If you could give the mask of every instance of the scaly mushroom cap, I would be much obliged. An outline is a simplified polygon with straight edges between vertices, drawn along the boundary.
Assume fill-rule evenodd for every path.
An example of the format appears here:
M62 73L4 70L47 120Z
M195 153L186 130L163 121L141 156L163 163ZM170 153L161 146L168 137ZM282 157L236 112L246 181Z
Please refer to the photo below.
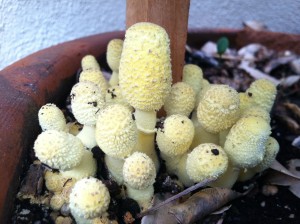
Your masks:
M133 25L126 31L122 54L120 63L119 74L119 82L123 95L129 103L131 105L135 108L145 111L150 111L159 110L164 103L165 99L171 90L171 84L172 78L170 56L169 39L165 30L159 26L151 23L141 22Z
M196 97L196 101L195 108L197 111L197 108L199 104L199 103L203 97L204 95L211 85L208 81L209 80L203 79L202 81L202 85Z
M87 81L91 82L95 84L99 87L101 94L104 96L108 88L108 86L107 82L104 77L101 71L102 70L85 70L80 73L79 82L82 82Z
M71 213L77 216L87 219L91 219L101 215L101 214L105 213L108 208L110 201L110 197L109 192L105 185L99 180L95 178L91 177L89 178L85 178L78 181L74 186L70 195L70 202L69 206L70 206Z
M260 163L253 169L257 172L261 172L266 169L270 167L273 162L274 162L280 147L277 141L277 140L272 137L269 137L267 142L266 143L266 147L264 157L261 163Z
M267 121L269 124L271 120L269 112L266 111L266 110L259 106L253 106L251 107L250 107L246 110L245 110L241 116L243 117L252 116L256 117L260 117Z
M123 40L119 39L113 39L108 43L106 55L107 59L107 62L110 68L114 71L118 71L119 69L119 67L121 56L123 45Z
M265 145L268 139L271 132L271 128L269 124L263 118L259 117L247 116L249 117L243 117L237 121L237 123L231 128L227 137L224 145L224 149L233 165L239 168L251 168L255 166L262 161L265 151Z
M125 106L118 104L108 105L104 110L102 110L99 114L96 125L96 139L97 143L102 150L109 156L120 158L123 158L127 156L131 153L135 146L137 141L137 128L132 115L131 111Z
M52 192L58 192L62 191L64 185L67 180L64 178L62 176L60 172L53 172L48 170L47 172L46 170L44 177L45 181L45 185L48 190Z
M202 69L198 66L193 64L188 64L183 67L183 74L182 81L188 84L192 87L195 92L196 96L200 90L202 85L203 75Z
M188 175L192 180L196 182L200 182L206 179L211 178L217 178L226 171L228 164L228 158L224 150L219 146L215 144L211 143L203 143L198 146L191 151L188 155L186 165L186 170Z
M87 55L82 58L81 63L82 70L100 70L100 67L96 59L93 55Z
M57 169L64 170L68 170L78 165L82 158L84 151L84 147L80 140L76 137L70 134L65 132L52 130L47 130L49 131L42 132L37 138L34 144L34 148L35 154L42 163L44 163L52 168Z
M271 81L263 79L259 79L254 81L247 90L246 92L247 96L253 99L256 104L260 106L267 111L270 112L274 103L274 101L276 97L277 92L276 87Z
M192 87L188 84L183 82L178 82L172 86L171 91L171 92L165 101L164 108L168 116L175 114L179 114L187 116L189 116L195 106L196 97L195 92Z
M187 116L179 115L172 115L165 120L163 129L160 128L157 133L156 140L159 148L161 152L168 157L172 157L181 155L185 153L189 148L192 142L194 135L194 127L192 122Z
M54 104L48 103L40 108L38 115L39 123L43 131L50 130L65 131L66 129L66 120L62 111Z
M67 179L72 178L76 180L80 180L80 179L96 175L97 168L97 164L95 159L93 158L93 154L92 152L88 150L84 150L83 156L79 165L75 167L70 170L66 171L61 171L61 175Z
M251 94L246 93L242 92L239 92L241 93L237 93L239 94L240 104L240 108L241 114L245 112L248 109L255 105L257 106L254 102L254 101L249 95L253 95Z
M119 85L116 85L109 88L108 89L105 96L105 101L107 105L116 104L121 104L131 109L133 108L129 105L129 104L125 99L123 96L120 88Z
M132 154L132 155L125 159L124 165L123 168L123 175L125 183L129 185L131 187L135 189L139 189L140 190L145 189L150 186L155 182L156 172L155 166L152 160L145 153L137 152L136 152Z
M221 131L231 127L239 118L239 97L237 92L232 88L226 85L216 85L210 85L210 86L204 95L202 101L201 99L197 111L197 116L198 120L203 127L205 129L209 132L213 133L217 133Z
M102 95L99 88L94 83L90 82L80 82L73 86L73 87L71 91L71 106L73 114L79 123L86 125L95 125L98 114L100 111L104 106L104 95Z

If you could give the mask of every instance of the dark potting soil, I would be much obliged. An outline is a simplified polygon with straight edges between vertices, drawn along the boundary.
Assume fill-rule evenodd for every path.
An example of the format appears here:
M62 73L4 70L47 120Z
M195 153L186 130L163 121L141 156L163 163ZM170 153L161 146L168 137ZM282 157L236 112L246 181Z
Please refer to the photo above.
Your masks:
M227 210L217 215L210 215L204 220L196 223L214 224L212 223L225 224L269 224L284 223L295 224L300 223L300 200L288 190L288 187L278 186L271 186L265 181L265 177L268 172L268 170L244 183L237 183L233 189L240 192L244 192L251 185L255 185L252 191L243 197L230 202L231 207ZM300 105L300 82L298 81L287 88L279 86L277 99L271 114L272 136L276 138L280 145L280 151L276 159L285 166L289 160L293 159L300 158L300 150L292 146L291 142L300 132L293 127L284 116L292 116L284 109L283 102L291 102ZM200 57L199 52L195 51L186 53L186 59L187 63L197 64L203 69L204 77L208 79L211 83L221 83L230 85L239 91L245 91L254 80L250 75L236 67L236 61L228 61L218 58L204 57ZM108 212L110 219L116 220L120 223L140 223L141 219L134 219L136 215L140 212L138 205L134 200L128 198L122 199L116 197L122 189L113 181L108 179L108 174L106 169L103 165L103 153L95 147L92 151L98 163L99 171L96 176L105 183L109 190L112 197ZM15 224L32 223L36 224L49 223L54 223L54 218L61 214L52 211L46 206L29 203L29 199L21 200L16 197L14 213L11 223ZM155 188L155 193L164 193L168 192L176 194L183 190L182 186L178 182L175 176L169 176L165 172L163 165L156 179ZM293 74L287 65L280 65L271 72L271 75L279 79L283 77L287 77ZM46 194L45 186L40 186L40 195ZM268 61L262 61L259 65L263 67ZM71 213L66 208L65 217ZM31 156L30 163L27 167L32 163L33 157ZM69 113L69 118L73 119ZM269 189L266 194L265 189Z

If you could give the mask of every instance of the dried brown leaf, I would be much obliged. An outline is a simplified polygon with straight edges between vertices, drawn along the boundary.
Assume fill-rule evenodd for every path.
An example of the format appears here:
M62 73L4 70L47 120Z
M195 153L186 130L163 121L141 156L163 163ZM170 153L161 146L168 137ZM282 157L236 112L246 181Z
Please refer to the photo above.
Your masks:
M22 199L29 198L33 198L39 195L41 195L43 186L43 177L44 169L42 165L40 164L31 164L29 170L28 170L24 179L21 184L21 187L19 192L18 193L18 198Z
M288 164L289 168L289 171L295 175L299 177L300 177L300 159L292 159L294 160L290 160ZM289 189L293 194L299 198L300 198L300 179L299 181L293 184L289 187Z
M203 219L206 216L210 214L223 206L227 203L231 201L244 195L244 194L237 192L227 188L220 188L207 188L200 191L196 193L183 203L176 205L171 207L169 211L172 215L174 215L176 219L179 223L186 224L195 222L195 221Z
M292 114L295 118L300 120L300 108L298 107L299 106L293 103L284 103L284 105Z
M295 134L299 134L300 132L300 125L292 118L284 114L278 114L280 115L276 115L276 117L282 124L283 125L291 132Z
M154 224L152 223L162 224L166 223L171 224L175 224L177 223L176 219L172 215L168 213L170 207L175 205L179 203L178 199L167 204L160 209L156 211L151 214L144 216L141 221L141 224ZM172 196L172 194L168 193L164 194L155 194L154 197L153 204L154 206L164 201Z
M283 186L289 186L289 190L296 196L300 199L300 171L298 171L298 170L300 166L300 160L298 159L294 159L296 160L291 160L289 163L289 169L287 169L283 166L277 161L276 161L272 164L270 168L274 170L274 171L268 173L268 174L265 179L265 181L271 184Z
M292 145L297 148L300 149L300 136L299 136L293 140Z
M202 187L206 186L206 185L216 179L207 179L194 185L175 195L158 204L143 212L137 215L137 218L140 218L153 212L164 206L169 203L182 197Z

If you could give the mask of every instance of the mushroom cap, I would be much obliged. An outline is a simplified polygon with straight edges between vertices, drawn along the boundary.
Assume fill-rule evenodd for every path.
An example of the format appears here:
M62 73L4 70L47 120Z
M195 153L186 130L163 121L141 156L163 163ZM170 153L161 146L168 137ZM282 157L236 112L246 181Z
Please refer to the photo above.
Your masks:
M263 107L257 106L253 106L248 108L243 112L242 117L251 116L260 117L267 121L269 124L271 120L269 112L262 108Z
M38 114L39 123L43 131L50 130L65 131L66 129L66 120L63 113L55 104L49 103L47 104L42 106L39 111Z
M74 186L70 195L70 202L69 206L70 206L71 213L87 219L91 219L101 215L101 214L105 213L108 208L110 201L110 197L109 192L105 185L99 180L95 178L91 177L89 178L84 178L78 181Z
M104 99L104 95L102 95L98 86L91 82L80 82L73 86L73 87L71 91L71 106L73 115L74 115L78 122L85 125L95 125L98 114L103 108L105 104Z
M79 82L82 82L87 81L91 82L95 84L99 87L101 94L104 96L108 88L108 84L103 75L101 71L99 70L95 70L91 69L93 70L83 70L80 74L79 78Z
M167 114L167 116L174 114L179 114L187 116L189 116L195 106L196 96L195 92L192 87L188 84L183 82L177 82L177 83L173 85L171 89L171 93L168 96L165 101L164 108Z
M198 120L203 127L205 129L209 132L213 133L217 133L223 130L230 128L239 118L239 97L237 91L227 85L220 85L214 84L209 87L200 101L197 110L197 116Z
M84 151L84 147L80 140L76 137L68 133L60 131L52 130L47 130L49 131L42 132L37 138L34 144L34 148L35 154L42 163L44 163L52 168L57 169L64 170L68 170L78 165L82 158Z
M265 151L265 145L268 139L271 132L271 128L267 121L260 117L249 116L247 117L243 117L237 121L237 122L230 130L228 134L224 145L224 149L228 156L233 166L240 168L251 168L255 166L262 161Z
M88 150L84 150L84 152L80 164L70 170L66 171L61 171L61 175L66 178L68 179L71 178L78 180L91 176L95 176L96 175L97 167L97 163L95 159L93 158L93 154L92 152Z
M212 143L204 143L199 145L195 148L188 155L186 165L186 170L188 175L192 180L196 182L200 182L206 179L211 178L217 178L227 170L228 162L228 158L225 152L222 147Z
M48 190L52 192L58 192L62 191L64 184L66 181L66 179L62 177L61 173L59 172L48 171L50 170L46 171L44 177L45 181L45 185Z
M270 167L273 162L274 162L277 155L279 151L280 146L276 139L272 137L269 137L266 143L265 153L263 158L262 162L257 165L254 169L257 172L261 172L266 169Z
M156 139L159 148L161 152L168 157L172 157L181 155L188 151L193 139L194 135L194 127L192 122L187 116L176 114L178 115L172 115L166 118L164 122L164 127L158 129Z
M126 158L124 164L123 168L123 172L124 182L131 187L135 189L139 189L140 190L145 189L151 185L155 182L156 172L155 166L151 158L149 157L144 153L138 152L134 152L132 155Z
M183 68L183 74L182 81L188 84L192 87L197 95L200 90L202 85L203 75L202 69L198 66L193 64L185 64Z
M106 104L110 105L111 104L121 104L130 108L131 110L132 108L123 96L121 90L120 86L119 85L115 85L110 87L109 87L106 93L105 98Z
M82 70L100 70L100 67L96 59L93 55L87 55L82 58L81 63Z
M99 114L96 124L96 131L95 138L96 136L96 141L99 146L107 155L112 157L123 158L127 156L131 153L135 146L137 141L137 128L130 110L128 107L118 104L108 105L104 110L102 110Z
M241 93L237 93L239 94L240 104L240 109L241 113L243 113L248 109L252 107L254 105L256 105L253 99L253 98L250 97L251 94L248 95L248 93L243 92L239 92Z
M121 56L123 45L123 40L119 39L113 39L108 43L106 55L107 58L107 62L110 68L114 71L118 71L119 69L119 67Z
M255 103L263 108L269 112L270 112L274 103L274 101L276 97L277 92L276 87L271 81L264 79L258 79L260 80L255 80L246 91L246 94L253 99Z
M156 24L141 22L133 25L126 31L122 54L119 69L119 82L123 95L130 105L140 110L149 111L159 110L164 103L165 99L171 90L171 84L172 78L170 57L169 38L165 30Z

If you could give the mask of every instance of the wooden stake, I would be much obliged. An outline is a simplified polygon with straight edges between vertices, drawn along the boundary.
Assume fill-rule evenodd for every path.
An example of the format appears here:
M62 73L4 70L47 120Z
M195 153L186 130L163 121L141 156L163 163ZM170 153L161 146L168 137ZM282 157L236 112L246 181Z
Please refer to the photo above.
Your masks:
M126 24L127 28L134 24L138 22L151 22L159 25L165 28L170 38L171 56L172 62L173 84L182 80L182 74L184 62L185 48L187 33L188 19L190 0L127 0L126 13Z

